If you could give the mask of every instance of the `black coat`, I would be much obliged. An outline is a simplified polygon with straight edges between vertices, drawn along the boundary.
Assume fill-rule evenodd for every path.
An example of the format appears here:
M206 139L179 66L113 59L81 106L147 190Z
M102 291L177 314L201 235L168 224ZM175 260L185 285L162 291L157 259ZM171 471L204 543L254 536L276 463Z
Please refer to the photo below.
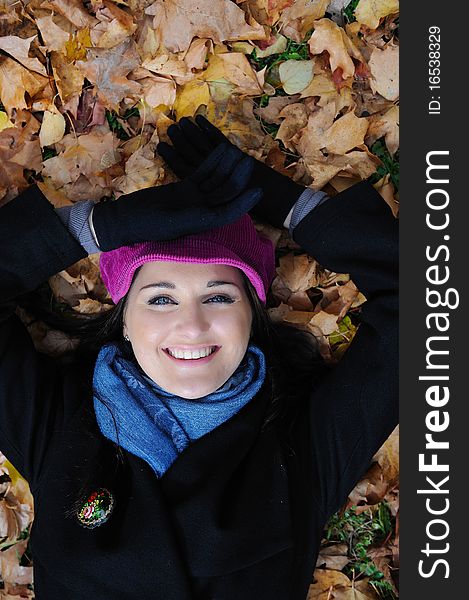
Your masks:
M35 187L0 209L0 448L30 483L35 502L35 518L31 532L36 600L136 600L141 598L160 600L304 600L311 581L324 524L343 502L397 422L397 225L388 207L370 185L362 182L318 207L297 225L293 238L303 249L332 271L349 273L366 298L360 328L346 355L304 399L287 448L273 427L260 431L269 396L264 389L236 415L188 447L159 480L145 461L123 450L123 462L115 462L115 446L101 435L94 416L91 387L94 357L64 363L35 351L29 335L14 311L16 298L87 255L67 230L48 202ZM91 473L98 484L112 491L116 499L115 511L107 522L92 530L83 528L69 511L85 476Z

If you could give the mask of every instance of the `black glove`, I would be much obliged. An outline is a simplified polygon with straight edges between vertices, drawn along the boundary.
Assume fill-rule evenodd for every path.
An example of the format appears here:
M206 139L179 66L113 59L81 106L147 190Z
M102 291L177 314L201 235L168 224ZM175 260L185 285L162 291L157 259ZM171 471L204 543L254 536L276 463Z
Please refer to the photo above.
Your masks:
M262 196L262 190L248 186L252 173L254 160L231 145L219 144L190 176L180 182L144 189L121 197L116 200L104 200L94 206L92 219L100 250L107 251L126 245L148 241L162 241L200 232L236 221L256 204ZM222 159L223 165L217 172L218 176L214 180L213 173Z
M223 142L235 147L222 132L201 115L195 117L196 124L186 117L168 128L168 134L174 146L163 142L158 144L157 151L178 177L183 178L187 176L197 168L214 147ZM254 158L254 168L249 185L256 188L261 188L263 192L263 197L250 212L255 218L269 223L281 229L287 215L305 188Z

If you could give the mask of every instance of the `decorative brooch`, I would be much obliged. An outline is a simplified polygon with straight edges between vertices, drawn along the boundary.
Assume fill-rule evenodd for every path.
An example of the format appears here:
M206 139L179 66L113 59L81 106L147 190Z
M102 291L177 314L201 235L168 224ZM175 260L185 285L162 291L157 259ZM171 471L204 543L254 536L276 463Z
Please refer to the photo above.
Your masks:
M99 488L99 489L91 493L77 514L78 520L82 526L89 529L93 529L108 521L115 506L115 500L113 494L105 488Z

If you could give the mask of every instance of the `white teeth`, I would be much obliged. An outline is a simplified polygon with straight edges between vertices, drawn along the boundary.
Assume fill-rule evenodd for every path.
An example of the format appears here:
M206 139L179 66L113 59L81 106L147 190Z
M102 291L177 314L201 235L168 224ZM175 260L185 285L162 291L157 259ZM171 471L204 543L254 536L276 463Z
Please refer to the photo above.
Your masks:
M168 353L175 357L179 359L196 359L201 358L207 356L213 352L216 347L209 347L207 348L193 351L183 350L185 351L179 350L175 350L167 349Z

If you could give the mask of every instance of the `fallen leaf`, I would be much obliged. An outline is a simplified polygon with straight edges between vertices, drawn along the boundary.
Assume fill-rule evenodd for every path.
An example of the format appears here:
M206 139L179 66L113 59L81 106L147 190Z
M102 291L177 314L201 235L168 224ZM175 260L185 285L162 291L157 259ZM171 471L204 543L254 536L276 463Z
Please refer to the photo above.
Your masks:
M306 88L313 78L313 74L314 60L286 60L280 64L279 69L280 80L281 80L284 90L288 94L295 94L300 92Z
M199 70L204 69L205 61L208 52L213 53L213 43L211 39L205 38L200 39L196 38L191 41L190 46L184 56L183 60L186 65L188 70L194 69Z
M399 147L399 108L397 105L393 105L392 107L382 114L379 113L375 114L368 118L369 126L365 140L365 141L369 147L378 139L384 136L386 146L390 154L393 156Z
M311 29L315 20L323 18L330 0L295 0L292 5L283 10L278 23L279 29L285 36L290 38L297 42L302 42L305 36Z
M216 43L225 41L266 39L266 34L263 27L257 23L250 25L245 21L245 14L238 6L229 0L220 0L216 2L209 0L200 0L196 3L191 0L158 0L144 10L146 14L154 16L153 28L161 33L162 42L166 48L173 52L186 51L194 37L205 38L210 38Z
M278 96L270 98L268 106L254 109L254 113L261 117L265 122L269 123L282 124L282 119L280 113L284 107L290 104L297 103L299 99L299 95L294 95L292 96Z
M324 18L314 23L314 31L309 41L310 52L314 55L327 51L329 55L330 68L333 74L339 67L342 71L341 78L346 79L354 75L355 67L351 57L363 62L362 55L347 36L342 28L329 19Z
M318 265L316 261L304 253L296 257L292 252L288 254L279 258L279 267L277 267L277 273L278 275L291 292L305 291L314 286L318 283L317 275Z
M21 63L26 68L47 77L47 72L43 64L36 58L29 58L29 51L31 43L37 36L33 36L26 39L23 39L17 36L5 36L0 38L0 49L7 53Z
M137 100L141 92L141 86L137 83L128 79L127 75L141 63L133 39L127 39L118 46L111 49L92 48L87 51L87 61L77 61L77 66L88 80L94 84L99 98L106 107L117 110L119 102L125 97L133 97Z
M91 40L94 47L105 48L112 48L122 43L137 30L137 26L132 15L124 11L108 0L101 0L101 5L96 12L96 17L99 22L93 27L90 33Z
M48 83L48 79L38 74L33 73L9 57L0 56L0 80L1 100L10 118L14 109L26 109L28 106L25 100L25 92L33 99Z
M399 0L360 0L354 12L355 17L358 23L363 24L372 29L376 29L378 26L381 18L385 17L390 14L394 14L399 12Z
M272 55L276 54L280 54L285 51L288 41L286 37L280 34L276 34L274 37L275 41L264 49L256 48L256 58L265 58Z
M7 113L0 111L0 132L7 128L14 127L14 125L8 117Z
M196 112L201 105L208 105L210 98L209 86L206 82L198 79L194 79L182 87L177 93L173 108L175 112L177 120L181 119L183 117L190 117L194 116Z
M294 146L291 142L292 138L307 125L308 119L305 106L303 103L294 103L286 106L281 110L280 117L283 119L275 138L282 141L287 149L294 150Z
M223 79L233 84L235 93L250 95L258 95L262 93L262 89L259 83L255 72L244 54L240 53L227 53L225 54L211 55L209 61L207 69L203 72L203 79L206 81L215 81Z
M77 137L72 134L68 134L57 144L57 148L60 152L58 156L53 157L44 162L43 176L50 177L56 188L60 188L69 183L77 182L81 174L90 181L107 185L105 171L119 160L117 149L118 142L109 129L103 126L94 128L92 132Z
M79 29L96 25L98 21L87 12L82 3L81 0L45 0L40 6L43 8L54 10L63 16Z
M69 33L56 24L53 19L52 14L44 17L36 17L36 23L41 33L41 36L49 52L54 51L61 52L69 39Z
M371 74L370 85L373 91L378 93L388 100L393 101L397 100L399 96L399 46L389 43L383 51L378 48L374 48L369 63Z
M327 151L338 155L342 155L364 143L364 137L368 128L368 122L366 118L357 118L353 112L350 112L337 119L325 133L324 140L324 147Z
M350 558L347 556L348 548L347 544L340 543L342 544L335 544L328 546L322 547L319 553L316 564L316 568L323 568L341 571L350 561Z
M395 196L394 187L390 178L390 174L386 174L386 175L373 185L380 194L391 209L394 216L397 217L399 213L399 203Z
M65 120L62 114L52 105L49 110L45 111L39 134L39 139L41 147L52 145L59 141L63 138L65 131Z
M129 194L140 189L153 187L161 180L164 173L163 169L158 164L160 159L155 156L154 148L147 144L139 148L130 156L125 165L125 176L116 179L113 183L113 189L117 191L121 194ZM117 198L120 194L115 194Z
M69 62L61 52L51 52L50 57L55 81L60 97L64 103L69 101L74 98L78 99L82 91L84 80L84 75L76 65Z

